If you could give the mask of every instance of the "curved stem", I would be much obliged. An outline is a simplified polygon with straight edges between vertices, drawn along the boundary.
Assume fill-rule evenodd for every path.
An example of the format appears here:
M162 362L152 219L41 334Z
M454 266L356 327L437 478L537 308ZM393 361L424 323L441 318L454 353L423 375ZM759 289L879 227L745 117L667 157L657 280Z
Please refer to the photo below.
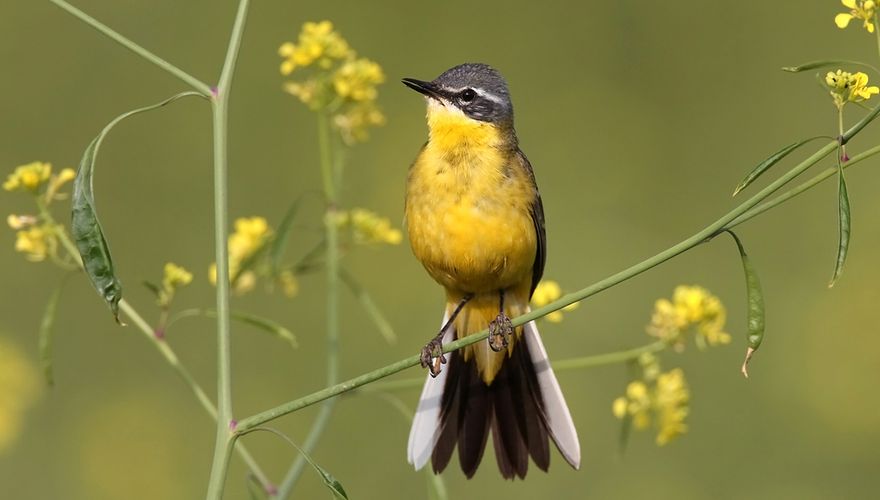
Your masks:
M63 0L48 0L52 3L66 11L126 48L186 83L206 97L212 93L210 87L206 84L134 42L80 10Z

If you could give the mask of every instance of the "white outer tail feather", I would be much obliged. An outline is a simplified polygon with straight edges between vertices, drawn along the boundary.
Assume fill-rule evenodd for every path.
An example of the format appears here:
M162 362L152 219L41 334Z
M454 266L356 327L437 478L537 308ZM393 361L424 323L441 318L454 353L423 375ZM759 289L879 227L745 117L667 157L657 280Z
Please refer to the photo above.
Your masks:
M413 420L408 443L408 462L418 470L425 466L430 459L435 445L441 433L440 422L440 414L443 391L448 370L444 369L435 377L427 376ZM441 340L444 345L453 341L452 333L454 329L451 325ZM440 327L445 326L449 316L448 311L444 316Z
M531 360L535 368L543 399L549 431L560 452L564 457L575 469L579 469L581 457L580 446L576 430L562 392L554 373L551 368L547 354L534 321L524 324L524 335L528 347Z
M531 360L535 368L544 403L549 432L564 458L576 469L580 468L581 452L576 430L560 387L550 365L547 354L540 337L536 324L532 321L524 324L523 333ZM441 433L440 422L441 403L447 370L443 369L437 377L427 376L412 425L408 443L408 461L417 471L427 464ZM452 341L452 327L444 335L442 341L444 345ZM441 325L445 325L448 319L448 312L444 317Z

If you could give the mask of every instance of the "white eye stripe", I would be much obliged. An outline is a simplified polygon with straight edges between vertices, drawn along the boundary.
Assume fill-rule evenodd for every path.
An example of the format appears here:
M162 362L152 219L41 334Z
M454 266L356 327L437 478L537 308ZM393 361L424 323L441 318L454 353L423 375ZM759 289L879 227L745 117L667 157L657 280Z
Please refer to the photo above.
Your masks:
M504 100L500 97L486 91L482 89L474 88L475 92L481 97L491 101L499 104L503 104Z
M467 89L471 89L479 96L483 98L499 104L503 104L506 102L503 98L489 92L484 89L476 87L461 87L459 88L445 88L444 90L457 94Z

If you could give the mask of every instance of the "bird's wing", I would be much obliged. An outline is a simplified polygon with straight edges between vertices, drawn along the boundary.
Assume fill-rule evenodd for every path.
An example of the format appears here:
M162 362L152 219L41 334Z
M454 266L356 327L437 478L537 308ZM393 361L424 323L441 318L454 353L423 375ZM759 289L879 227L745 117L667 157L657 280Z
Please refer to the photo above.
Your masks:
M529 210L535 228L537 245L531 285L530 296L534 291L543 276L546 260L546 236L544 212L541 196L538 190L531 164L523 152L518 149L517 156L522 166L526 169L534 189L535 196Z

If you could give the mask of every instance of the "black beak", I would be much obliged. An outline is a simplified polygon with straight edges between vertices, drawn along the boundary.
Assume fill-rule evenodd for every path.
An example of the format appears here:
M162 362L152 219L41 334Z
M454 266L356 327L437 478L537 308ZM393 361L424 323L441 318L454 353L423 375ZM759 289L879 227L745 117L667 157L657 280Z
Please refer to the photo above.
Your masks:
M442 96L439 87L431 82L422 81L410 78L403 78L402 81L406 86L428 97L440 100Z

